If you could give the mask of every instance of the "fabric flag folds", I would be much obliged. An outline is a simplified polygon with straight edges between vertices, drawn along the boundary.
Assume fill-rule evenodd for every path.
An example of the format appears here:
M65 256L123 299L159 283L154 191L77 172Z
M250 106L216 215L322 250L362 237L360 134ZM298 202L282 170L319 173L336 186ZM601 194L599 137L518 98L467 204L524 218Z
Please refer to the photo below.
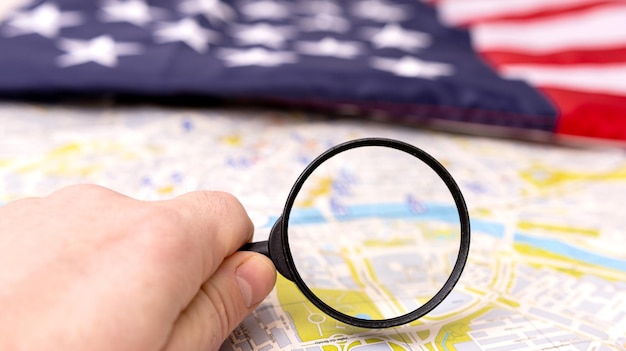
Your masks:
M555 0L551 1L533 0L509 0L505 1L475 0L442 0L435 3L440 12L440 17L444 23L470 30L473 40L473 46L494 68L501 76L523 80L535 87L557 107L559 119L556 132L562 134L626 140L626 0Z
M548 2L537 0L445 0L428 3L411 0L293 0L289 1L267 0L33 0L0 17L0 95L63 93L97 94L114 93L159 96L195 95L254 100L364 114L392 120L449 125L469 125L502 130L525 130L626 140L626 116L624 100L626 93L626 5L623 1L559 0Z

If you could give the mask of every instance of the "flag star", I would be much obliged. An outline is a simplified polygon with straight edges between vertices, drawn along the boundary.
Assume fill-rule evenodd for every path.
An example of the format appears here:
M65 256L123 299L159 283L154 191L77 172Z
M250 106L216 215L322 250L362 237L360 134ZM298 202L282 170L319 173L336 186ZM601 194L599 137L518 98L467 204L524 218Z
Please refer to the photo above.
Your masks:
M406 56L398 60L387 58L374 57L371 61L371 66L377 69L393 73L398 76L412 78L422 78L433 79L442 76L448 76L452 74L454 69L451 64L425 61L410 56Z
M265 23L261 23L257 24L244 26L245 25L239 25L234 28L234 35L238 41L246 45L263 45L274 48L282 47L285 41L289 38L293 37L293 30L288 26L272 26Z
M380 22L397 22L405 20L410 17L408 9L404 6L393 5L384 0L362 0L351 8L354 14L362 18Z
M373 29L365 30L366 36L371 36L370 40L375 48L396 48L411 52L415 51L417 49L426 47L432 43L431 36L423 32L405 29L397 24L387 24L380 31Z
M102 8L101 17L104 22L127 22L141 27L144 26L154 18L164 18L166 13L165 10L148 6L144 0L106 0L106 1Z
M291 52L283 51L271 51L263 48L255 47L256 48L242 49L221 49L217 56L224 60L226 65L231 67L236 66L262 66L269 67L276 66L288 63L293 63L297 62L297 55Z
M75 26L82 24L83 20L79 13L70 11L62 12L55 4L46 2L34 8L27 12L17 12L8 22L8 26L5 33L9 36L15 36L34 33L38 34L47 38L55 38L59 33L61 28Z
M333 38L327 37L319 41L315 41L299 42L295 44L298 51L304 54L319 56L332 56L340 58L345 58L347 59L355 57L363 52L363 47L361 43L354 41L339 41Z
M104 35L88 40L61 39L58 45L61 50L66 51L66 54L58 57L57 62L60 67L67 67L92 62L111 68L116 66L118 62L118 56L127 55L136 55L141 53L142 49L140 45L133 43L119 43L114 41L113 38L107 35Z
M267 0L259 0L261 1L256 1L245 4L240 7L240 11L246 16L251 19L255 20L264 19L274 19L272 20L287 18L291 15L286 5L275 1Z
M308 31L326 31L331 32L344 33L350 29L350 22L342 17L330 14L324 13L320 13L309 17L304 18L300 20L299 25L303 30Z
M186 0L179 5L179 10L185 14L192 15L200 14L205 16L211 23L232 21L235 16L235 12L229 5L225 4L220 0Z
M194 20L190 18L184 18L177 22L160 24L154 33L156 43L163 43L182 41L197 52L202 53L207 52L209 43L215 43L219 38L219 34L215 32L202 27Z

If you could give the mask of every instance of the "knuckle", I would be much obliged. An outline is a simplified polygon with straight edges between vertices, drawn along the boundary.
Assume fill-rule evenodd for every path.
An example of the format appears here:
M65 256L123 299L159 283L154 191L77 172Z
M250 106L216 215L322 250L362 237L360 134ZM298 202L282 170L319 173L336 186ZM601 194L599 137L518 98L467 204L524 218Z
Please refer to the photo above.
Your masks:
M234 195L227 193L216 193L216 195L218 198L218 209L221 215L226 215L231 218L235 218L238 222L243 223L252 228L252 223L249 219L246 210L242 204ZM242 218L248 219L246 221L238 221Z
M214 215L225 215L230 214L242 207L238 199L233 195L229 193L223 192L202 192L203 199L202 200L205 205L203 208L211 209ZM210 206L206 206L206 204L211 204Z
M232 194L224 192L202 192L200 198L196 198L199 204L196 208L199 208L201 212L199 215L219 219L214 222L221 226L225 232L237 231L252 232L253 225L240 201Z

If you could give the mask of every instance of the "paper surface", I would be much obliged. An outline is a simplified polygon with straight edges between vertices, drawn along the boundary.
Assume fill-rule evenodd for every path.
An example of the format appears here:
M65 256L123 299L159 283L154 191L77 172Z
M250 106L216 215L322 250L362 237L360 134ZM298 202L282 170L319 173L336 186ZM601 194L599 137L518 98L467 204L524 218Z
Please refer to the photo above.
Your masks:
M256 225L255 241L265 239L273 220L280 214L288 193L297 176L312 159L330 147L350 139L376 136L394 138L419 146L443 163L456 179L467 200L472 222L472 243L469 260L462 277L452 294L434 311L410 325L384 330L363 330L335 322L308 303L294 285L281 277L271 295L242 323L222 346L223 350L480 350L626 350L626 217L623 213L623 202L626 197L626 151L608 148L579 149L436 133L357 120L329 120L301 114L257 110L200 110L148 107L61 107L4 103L0 107L0 204L26 196L42 196L65 185L82 182L96 183L132 196L147 200L167 198L196 189L232 191L242 201Z

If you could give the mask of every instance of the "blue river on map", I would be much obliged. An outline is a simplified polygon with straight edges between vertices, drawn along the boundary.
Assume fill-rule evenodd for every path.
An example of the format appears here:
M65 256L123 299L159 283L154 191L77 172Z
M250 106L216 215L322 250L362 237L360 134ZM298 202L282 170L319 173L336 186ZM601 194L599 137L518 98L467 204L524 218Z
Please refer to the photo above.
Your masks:
M456 207L445 204L424 204L416 208L405 203L393 203L334 207L332 210L336 221L345 221L362 218L372 217L392 219L405 218L411 218L417 220L435 220L454 224L460 222ZM552 238L545 238L529 235L519 231L515 233L515 243L528 244L559 255L590 264L597 265L616 270L626 272L626 260L608 257L592 252L571 244ZM322 223L327 221L326 217L319 210L312 208L303 209L299 208L291 210L289 222L290 225ZM498 238L502 238L506 227L502 224L484 220L470 219L471 232L486 234ZM270 226L275 222L276 218L272 218Z

